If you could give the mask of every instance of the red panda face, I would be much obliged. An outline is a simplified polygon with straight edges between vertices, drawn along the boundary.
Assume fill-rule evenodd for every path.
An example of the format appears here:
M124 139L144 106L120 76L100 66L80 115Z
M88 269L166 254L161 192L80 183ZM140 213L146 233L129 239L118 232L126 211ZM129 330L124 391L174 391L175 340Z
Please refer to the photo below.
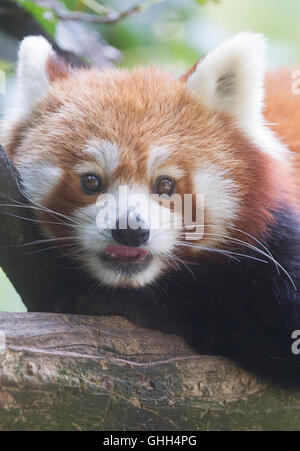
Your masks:
M182 263L218 255L232 246L240 238L239 231L246 235L263 233L270 205L274 197L273 188L266 183L270 162L281 157L281 146L258 124L260 112L252 105L248 105L249 123L245 127L246 112L240 115L235 104L242 83L231 65L223 67L215 81L214 89L203 79L206 92L201 96L196 89L203 76L201 68L185 79L175 80L162 71L152 68L136 69L131 72L114 69L101 72L97 70L76 70L70 73L57 63L50 47L40 38L27 38L36 42L24 42L21 48L18 75L20 84L27 83L38 62L28 64L28 47L39 44L40 83L43 94L30 105L25 105L36 95L34 86L19 87L21 111L14 112L14 121L9 117L4 128L6 132L5 145L21 174L27 196L35 207L36 215L46 235L64 242L68 253L80 261L100 283L111 286L143 286L152 283L165 272L179 268ZM269 139L267 149L258 144L258 138L265 142ZM217 105L217 95L222 96L222 108ZM211 77L209 66L206 70Z

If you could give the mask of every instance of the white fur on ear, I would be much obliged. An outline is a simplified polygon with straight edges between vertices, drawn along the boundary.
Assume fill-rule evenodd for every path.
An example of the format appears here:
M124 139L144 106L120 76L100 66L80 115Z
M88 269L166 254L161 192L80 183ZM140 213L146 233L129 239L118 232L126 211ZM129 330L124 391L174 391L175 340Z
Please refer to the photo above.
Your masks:
M41 36L28 36L21 42L19 50L17 70L17 78L18 100L19 115L23 115L30 111L34 105L47 91L49 84L49 80L47 72L47 62L54 52L48 41Z
M28 36L21 42L19 50L17 67L16 82L16 87L8 95L6 101L6 110L0 124L0 137L2 145L6 146L9 142L15 126L27 116L33 109L35 105L46 93L50 83L49 77L47 71L47 63L50 57L56 55L48 41L41 36Z
M271 130L265 127L263 113L265 60L266 40L262 35L249 32L243 32L229 39L206 56L198 65L195 71L187 80L187 85L205 104L214 109L227 112L235 118L236 122L265 153L282 160L288 151Z
M225 42L207 55L198 65L195 72L191 75L187 82L188 86L206 103L213 108L223 110L236 117L238 121L254 121L260 118L264 96L263 87L265 63L265 51L266 45L264 37L262 35L246 32L237 35Z

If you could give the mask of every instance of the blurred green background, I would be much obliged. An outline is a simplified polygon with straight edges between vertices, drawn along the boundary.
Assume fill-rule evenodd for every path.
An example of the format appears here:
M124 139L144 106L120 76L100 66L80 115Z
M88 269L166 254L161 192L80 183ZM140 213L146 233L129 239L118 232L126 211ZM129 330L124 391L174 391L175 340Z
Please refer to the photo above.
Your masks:
M132 67L137 64L159 64L175 74L180 74L193 64L202 56L232 34L248 30L263 33L269 41L270 45L268 57L270 66L300 63L300 0L219 0L218 2L211 0L168 0L158 2L148 11L140 15L124 19L116 24L94 25L83 24L87 31L92 30L111 45L122 52L123 58L117 63L124 67ZM45 5L44 1L11 0L11 3L16 3L34 16L48 34L60 45L65 35L58 19ZM99 5L113 8L118 11L123 11L137 2L126 0L101 1L91 0L63 0L64 6L70 10L93 14L99 13ZM2 30L0 25L0 69L6 71L8 84L13 76L17 51L17 39ZM24 311L25 307L4 274L0 271L0 311ZM9 103L8 94L0 100L1 111L4 104Z

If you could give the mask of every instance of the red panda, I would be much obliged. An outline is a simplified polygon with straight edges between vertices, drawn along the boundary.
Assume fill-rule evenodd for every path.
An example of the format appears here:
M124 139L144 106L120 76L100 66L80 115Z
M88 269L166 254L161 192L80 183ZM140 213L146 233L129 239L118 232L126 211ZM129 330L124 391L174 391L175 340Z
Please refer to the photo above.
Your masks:
M300 298L297 290L300 284L300 177L300 130L297 123L300 118L300 98L293 91L293 70L265 73L265 41L262 36L246 32L231 38L209 54L178 80L159 68L111 69L104 70L71 68L55 54L48 42L41 37L26 37L20 45L15 99L2 125L2 143L21 174L24 191L34 207L35 216L46 237L64 247L64 253L81 264L85 288L61 307L61 311L74 313L121 314L140 324L181 335L200 352L219 353L238 359L250 369L257 368L268 376L300 377L300 360L292 355L292 332L300 327ZM168 223L152 227L152 205L156 215L167 213ZM179 211L167 200L174 195L183 201ZM182 221L190 195L191 222ZM113 208L107 204L108 195L118 201ZM100 227L98 218L102 208L105 213ZM120 188L126 188L126 201L120 193ZM197 194L202 196L201 209L197 202ZM130 226L131 217L139 226ZM170 227L179 221L183 227Z

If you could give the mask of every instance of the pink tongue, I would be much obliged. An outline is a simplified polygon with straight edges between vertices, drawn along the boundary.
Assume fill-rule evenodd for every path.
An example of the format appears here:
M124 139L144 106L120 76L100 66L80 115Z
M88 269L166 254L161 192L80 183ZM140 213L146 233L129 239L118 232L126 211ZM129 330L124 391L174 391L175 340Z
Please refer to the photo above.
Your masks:
M129 260L131 259L135 260L135 259L139 261L144 260L148 253L148 251L144 249L134 247L120 246L109 245L105 250L106 255L111 256L109 255L113 254L121 259Z

